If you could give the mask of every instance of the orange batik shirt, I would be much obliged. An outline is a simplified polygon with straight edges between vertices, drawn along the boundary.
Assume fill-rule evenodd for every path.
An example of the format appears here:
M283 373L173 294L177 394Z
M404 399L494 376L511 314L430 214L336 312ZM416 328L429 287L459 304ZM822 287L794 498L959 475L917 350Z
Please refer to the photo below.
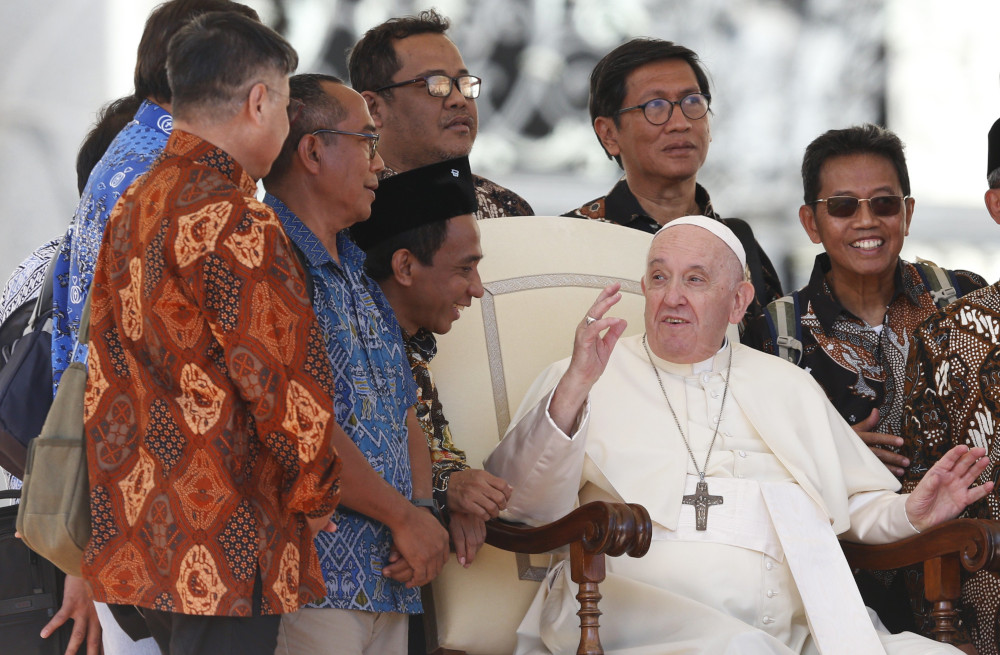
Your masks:
M250 615L257 571L262 581L262 614L286 613L325 594L319 564L304 516L321 516L333 510L339 500L339 460L331 443L333 382L325 346L310 303L301 268L273 211L254 199L255 183L229 155L192 134L175 131L157 163L124 194L110 217L95 270L85 415L93 533L84 556L84 572L97 600L194 615Z

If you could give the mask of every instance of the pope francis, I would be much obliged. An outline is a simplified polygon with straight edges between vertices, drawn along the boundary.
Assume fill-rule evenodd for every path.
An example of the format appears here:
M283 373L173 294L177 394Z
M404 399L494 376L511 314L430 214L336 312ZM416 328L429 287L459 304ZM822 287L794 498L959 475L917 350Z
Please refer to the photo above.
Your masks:
M738 322L752 298L753 286L745 280L745 254L736 236L717 220L687 216L668 223L652 240L642 282L645 304L645 335L620 339L626 322L606 314L620 298L616 284L605 288L577 328L572 358L549 367L533 385L506 435L486 462L487 470L508 480L514 489L507 515L533 524L555 520L582 503L601 500L643 503L653 520L653 544L644 559L609 558L602 596L601 638L607 652L630 654L778 654L959 653L956 649L908 633L889 635L863 605L836 538L867 543L892 542L956 516L966 505L992 492L992 483L969 488L987 462L984 450L958 446L937 463L910 495L897 495L899 484L838 414L809 374L786 362L726 340L727 325ZM578 641L576 590L565 562L554 566L519 630L518 653L573 653Z

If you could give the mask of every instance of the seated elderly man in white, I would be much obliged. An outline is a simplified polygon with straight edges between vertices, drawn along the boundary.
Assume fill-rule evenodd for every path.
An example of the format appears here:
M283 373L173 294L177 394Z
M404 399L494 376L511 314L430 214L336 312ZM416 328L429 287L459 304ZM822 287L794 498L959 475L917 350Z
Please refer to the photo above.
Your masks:
M653 543L646 557L608 559L600 637L608 653L792 654L957 653L955 649L909 633L890 635L866 612L836 538L880 544L901 539L955 516L967 505L991 492L993 483L968 488L987 463L984 450L957 446L935 465L912 494L898 495L899 484L834 409L811 375L784 361L726 340L726 328L741 319L754 291L744 277L745 254L737 238L723 224L704 217L685 217L668 223L652 240L642 284L645 300L645 335L622 339L624 320L605 315L620 298L616 284L604 289L576 331L572 357L547 369L533 385L504 439L486 461L486 468L514 486L507 513L514 519L541 523L559 518L581 503L603 500L643 503L653 519ZM575 652L578 636L576 591L564 562L553 569L519 630L519 652Z

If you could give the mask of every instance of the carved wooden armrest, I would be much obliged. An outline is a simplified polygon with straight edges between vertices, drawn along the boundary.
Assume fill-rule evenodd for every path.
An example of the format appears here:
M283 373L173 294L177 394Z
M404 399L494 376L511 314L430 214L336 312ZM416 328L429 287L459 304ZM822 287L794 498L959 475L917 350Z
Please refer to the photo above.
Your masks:
M552 523L538 527L528 527L495 520L487 523L487 543L502 550L531 554L544 553L566 545L570 545L571 578L580 585L577 598L580 603L581 635L578 655L604 655L598 632L600 611L597 606L601 597L597 586L605 577L605 555L641 557L649 550L652 528L648 512L642 505L601 502L590 502Z
M866 545L840 542L851 568L887 570L923 563L925 596L932 604L931 616L934 622L931 635L938 641L952 643L957 633L958 603L961 593L961 568L971 573L984 570L1000 573L1000 522L980 519L955 519L900 541L882 545Z

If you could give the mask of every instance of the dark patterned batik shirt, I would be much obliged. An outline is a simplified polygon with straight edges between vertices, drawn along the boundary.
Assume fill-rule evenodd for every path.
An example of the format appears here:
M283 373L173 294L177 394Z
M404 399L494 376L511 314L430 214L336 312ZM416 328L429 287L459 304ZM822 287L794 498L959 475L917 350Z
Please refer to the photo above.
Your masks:
M273 210L254 199L256 184L231 156L192 134L175 131L157 163L125 192L110 216L95 270L84 417L91 495L92 536L84 555L83 572L97 600L183 614L245 616L254 612L255 583L259 578L262 614L288 613L325 594L313 537L304 518L331 514L339 500L340 461L332 444L334 383L322 333L309 302L304 274Z
M365 255L344 229L336 235L339 264L313 232L280 199L268 194L264 201L275 210L288 235L305 257L313 288L313 308L324 335L336 391L334 409L337 422L367 460L373 469L405 498L412 498L412 480L408 446L407 413L416 401L415 385L407 365L400 327L382 291L364 271ZM383 576L382 569L389 564L393 536L387 525L341 506L332 518L338 529L334 533L320 532L315 539L326 587L325 598L310 607L358 610L372 612L420 613L420 590Z
M817 256L809 283L799 291L799 314L803 350L799 365L816 379L842 417L851 425L867 419L873 409L879 409L879 422L872 431L895 435L900 435L907 359L913 330L938 309L916 266L900 259L895 270L894 295L879 326L871 326L845 309L836 298L826 278L831 266L829 256L822 252ZM744 344L771 354L778 354L765 317L759 316L749 326L741 338ZM987 284L980 276L967 271L953 271L959 287L955 292L960 296ZM883 446L898 452L898 448Z
M456 471L470 469L465 452L457 448L454 444L448 422L444 415L443 410L429 365L437 350L436 339L432 333L422 328L415 335L411 336L404 333L404 340L412 374L417 384L417 397L416 414L430 450L435 498L442 508L446 507L447 491L451 474Z
M488 179L477 175L473 175L473 181L475 186L478 205L478 210L474 215L477 220L510 216L533 216L534 212L530 205L523 198L507 188L503 187ZM379 175L379 179L390 177L398 173L386 167Z
M902 419L903 452L912 462L904 477L903 491L911 491L931 466L956 444L985 448L992 462L975 483L980 484L999 478L997 423L1000 419L1000 282L974 292L936 312L915 331L906 376L906 398ZM981 655L997 654L1000 636L996 629L1000 621L1000 579L988 571L981 571L962 583L963 620L969 625L973 642ZM995 492L970 507L962 515L966 517L1000 520L1000 500Z

